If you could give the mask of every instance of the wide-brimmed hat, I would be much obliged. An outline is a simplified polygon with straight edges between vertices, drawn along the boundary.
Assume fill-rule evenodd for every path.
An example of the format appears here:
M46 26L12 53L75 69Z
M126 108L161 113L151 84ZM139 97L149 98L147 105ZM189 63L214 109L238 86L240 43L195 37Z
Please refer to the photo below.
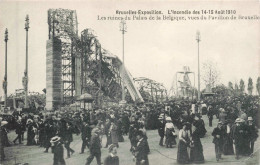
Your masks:
M1 126L3 126L9 123L6 121L1 121Z
M27 122L27 124L32 123L34 121L32 119L28 119Z
M174 127L173 123L166 123L165 127L169 129L175 128Z
M58 143L56 142L60 141L61 138L58 136L54 136L56 137L51 138L50 143Z
M241 122L241 119L239 118L238 117L235 121L235 123L237 123Z
M108 146L108 151L110 152L114 149L112 148L118 147L114 144L112 144Z
M94 129L90 132L95 133L99 133L101 131L97 128L92 128Z
M221 121L219 121L218 124L223 124L223 122Z
M172 121L171 117L166 117L166 121Z
M253 121L253 118L252 117L248 117L248 121Z

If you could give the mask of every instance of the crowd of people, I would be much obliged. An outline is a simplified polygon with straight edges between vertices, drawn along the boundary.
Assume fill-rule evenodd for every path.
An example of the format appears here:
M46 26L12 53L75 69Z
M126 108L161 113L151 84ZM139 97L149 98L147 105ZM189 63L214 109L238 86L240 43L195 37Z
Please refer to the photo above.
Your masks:
M105 136L107 142L104 147L109 149L109 154L104 161L105 165L119 164L119 158L117 155L117 148L120 147L118 142L123 142L125 134L129 138L131 146L130 151L133 155L137 165L149 165L148 156L150 152L146 130L151 129L158 129L159 139L158 138L159 145L169 148L176 146L178 147L177 158L178 163L204 163L203 146L200 139L204 137L207 132L202 116L207 114L209 121L209 125L211 128L214 114L219 121L218 126L212 131L213 141L215 145L216 161L222 160L221 154L230 155L234 154L238 160L240 155L249 155L253 153L254 149L254 143L258 136L258 130L254 122L259 109L259 97L247 96L240 97L214 97L204 98L202 102L186 100L170 101L166 104L131 106L123 107L113 107L86 111L82 109L77 111L61 111L59 110L47 113L31 114L24 114L21 112L14 112L15 124L14 126L17 137L11 141L15 144L19 141L20 145L24 140L24 134L27 133L27 138L26 145L38 145L44 148L44 152L49 152L50 147L54 156L54 165L59 164L66 164L63 155L65 146L66 152L67 159L76 152L70 145L73 141L73 134L81 134L82 144L80 154L84 153L86 146L91 153L87 159L86 165L90 164L95 157L99 165L101 164L101 147L103 136ZM7 126L9 122L2 118L1 121L1 161L5 158L4 151L4 147L9 146L10 142L7 135L8 131Z

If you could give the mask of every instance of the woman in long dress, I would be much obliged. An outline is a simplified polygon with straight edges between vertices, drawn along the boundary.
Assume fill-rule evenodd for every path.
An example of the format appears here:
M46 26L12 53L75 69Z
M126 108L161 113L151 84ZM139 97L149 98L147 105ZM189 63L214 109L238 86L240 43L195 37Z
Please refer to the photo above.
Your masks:
M194 163L204 163L203 147L201 143L200 138L203 137L204 133L204 132L201 128L198 122L195 122L193 125L195 126L195 130L193 132L191 136L192 136L191 146L190 157L190 161Z
M189 130L188 127L189 123L187 122L186 121L183 125L183 127L179 132L179 140L177 156L177 162L181 164L184 164L189 163L189 157L187 149L188 145L189 147L190 140L188 130Z

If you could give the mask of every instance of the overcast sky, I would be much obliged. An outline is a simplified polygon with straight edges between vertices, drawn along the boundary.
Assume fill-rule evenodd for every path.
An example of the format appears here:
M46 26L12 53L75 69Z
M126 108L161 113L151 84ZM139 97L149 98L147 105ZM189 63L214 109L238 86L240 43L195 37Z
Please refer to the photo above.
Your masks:
M256 21L251 20L249 21L230 21L226 20L212 21L190 21L127 21L127 32L125 35L125 62L128 69L133 77L148 77L164 84L166 88L170 88L177 71L181 71L183 66L189 66L191 70L197 74L197 43L195 39L197 30L201 32L200 53L201 64L209 60L214 61L217 65L221 74L220 82L226 85L230 81L239 83L240 79L244 79L247 86L248 77L252 77L255 85L260 72L259 44L260 40L260 20ZM201 10L230 9L234 10L241 15L259 15L259 3L227 2L198 3L192 2L166 2L162 3L154 2L121 2L117 1L103 2L98 2L53 2L49 3L29 2L0 2L0 79L3 80L4 76L4 57L5 53L4 32L7 27L9 32L8 49L8 93L14 93L15 89L22 88L22 79L25 66L25 36L24 21L27 13L30 17L29 42L29 91L41 92L46 85L46 42L48 38L47 9L52 8L59 8L72 9L77 11L79 33L86 28L90 28L95 31L102 46L117 56L122 57L122 34L119 30L119 21L103 21L97 20L97 16L114 16L116 10L160 10L165 14L170 10ZM0 96L4 94L1 87Z

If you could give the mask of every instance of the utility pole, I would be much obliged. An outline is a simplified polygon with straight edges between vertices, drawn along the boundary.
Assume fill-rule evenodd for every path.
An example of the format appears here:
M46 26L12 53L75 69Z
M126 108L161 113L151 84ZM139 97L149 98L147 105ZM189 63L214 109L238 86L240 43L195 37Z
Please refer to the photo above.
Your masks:
M23 79L23 83L25 94L25 108L28 108L28 38L29 22L29 17L30 16L26 15L25 23L26 37L26 66Z
M4 107L7 108L7 48L8 34L8 30L6 27L5 34L5 40L4 38L5 44L5 74L3 84L4 93L5 97L4 95L5 98Z
M199 42L201 41L200 36L200 32L198 31L197 30L196 39L198 43L198 101L200 101L200 69L199 54Z
M123 50L122 48L123 52L122 50L123 62L123 66L125 64L124 61L124 35L127 31L126 30L126 23L123 19L120 23L120 31L122 31L122 36ZM123 76L122 77L121 81L122 85L122 101L125 102L125 88Z

